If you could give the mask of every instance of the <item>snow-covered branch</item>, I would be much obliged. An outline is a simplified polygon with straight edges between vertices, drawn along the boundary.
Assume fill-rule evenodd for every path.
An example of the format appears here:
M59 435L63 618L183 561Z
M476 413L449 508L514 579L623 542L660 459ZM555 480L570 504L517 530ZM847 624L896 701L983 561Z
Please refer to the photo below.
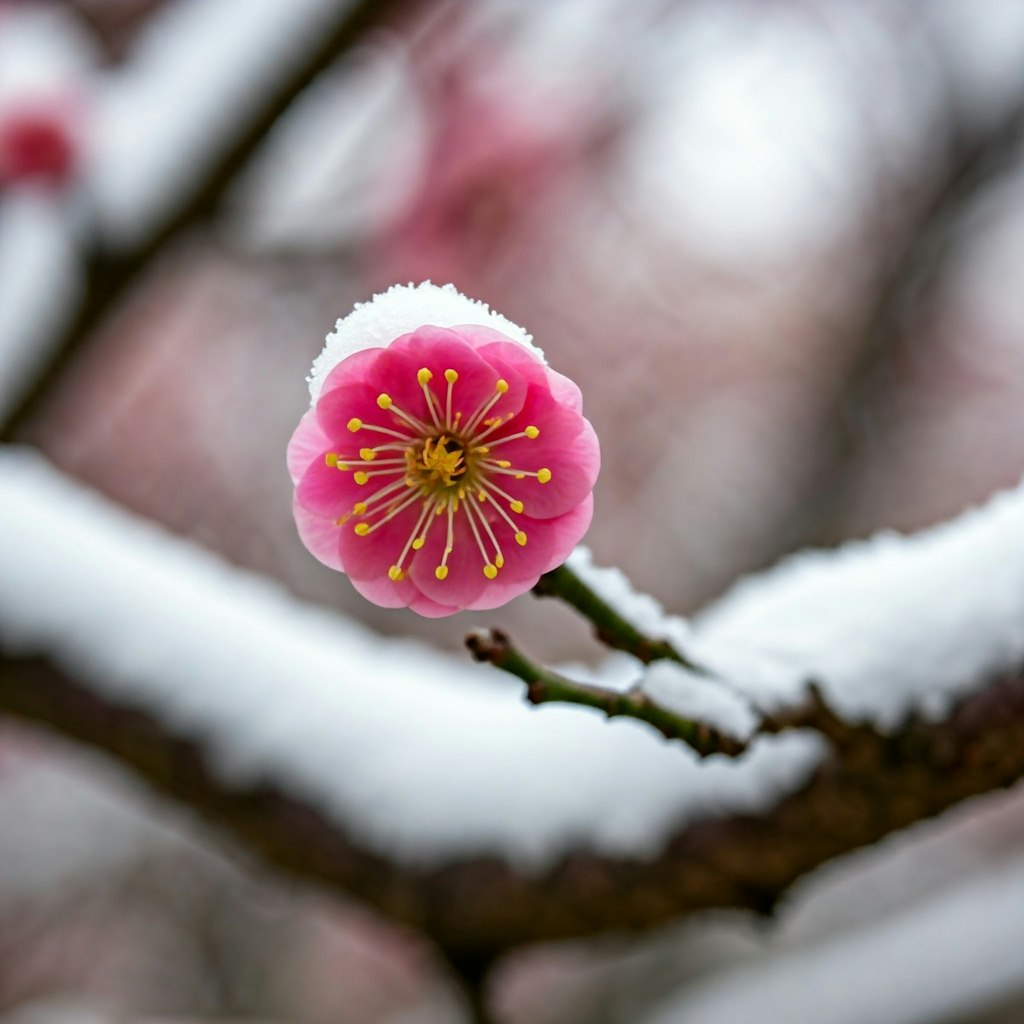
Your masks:
M803 728L757 737L743 757L699 759L683 747L661 743L647 726L554 705L535 711L521 702L516 681L420 645L382 641L362 627L294 600L278 588L110 506L26 452L6 450L0 461L0 708L102 749L284 870L358 898L436 938L452 955L492 955L518 943L661 923L709 906L769 910L792 882L829 859L1024 775L1024 677L1020 674L1024 587L1024 491L1013 492L956 522L915 538L883 538L834 553L809 555L741 588L694 623L688 648L776 721L799 714ZM649 666L615 653L591 681L614 688L641 679L649 698L677 714L717 721L730 713L677 675L683 668L663 659ZM821 703L807 702L809 680L817 680Z
M306 0L302 4L271 5L239 27L234 3L185 5L167 20L160 38L129 72L131 88L115 93L109 128L89 182L99 214L78 256L83 276L76 293L82 298L55 338L47 341L48 356L9 408L0 410L0 439L11 440L35 412L54 379L134 283L140 281L166 247L215 213L253 154L293 101L322 71L410 0L353 0L338 5ZM227 51L218 42L225 31L233 44Z

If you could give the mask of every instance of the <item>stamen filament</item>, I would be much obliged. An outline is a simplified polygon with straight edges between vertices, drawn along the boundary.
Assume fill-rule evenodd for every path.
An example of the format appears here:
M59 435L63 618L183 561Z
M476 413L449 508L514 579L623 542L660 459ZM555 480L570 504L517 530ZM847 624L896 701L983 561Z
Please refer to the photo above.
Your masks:
M540 434L536 427L528 427L522 431L488 442L488 447L492 448L498 446L507 442L523 438L534 439ZM478 436L475 440L479 440Z
M454 544L454 511L453 506L450 502L447 507L447 535L445 548L442 557L441 563L435 570L435 575L437 579L444 580L448 574L447 560L453 550Z
M497 569L491 562L484 546L474 517L471 513L472 503L466 504L466 517L481 555L484 563L483 569L484 575L489 579L494 579L497 575Z
M417 494L412 494L404 501L395 506L382 518L376 522L368 526L368 529L361 531L360 535L365 536L375 531L393 518L416 501L421 499L421 495ZM367 525L365 522L358 525L362 526Z
M427 406L432 420L434 424L438 429L442 429L442 424L436 399L428 385L433 376L432 372L428 368L423 367L417 373L417 378L423 391Z
M508 383L503 379L499 379L496 384L495 389L495 394L485 401L481 405L470 417L463 428L466 433L472 433L487 414L508 390Z
M356 421L361 425L356 429L366 430L381 433L395 438L401 441L409 443L415 442L416 436L414 435L401 433L393 429L372 424L368 424L360 421Z
M434 500L425 501L423 509L398 558L392 567L393 570L397 569L401 574L404 561L415 542L424 523L428 518L434 504Z
M453 388L454 384L458 379L458 373L453 369L447 369L444 374L447 385L445 412L445 428L452 429L456 426L452 418L452 406Z
M498 513L513 532L517 543L521 546L525 545L525 532L521 531L505 510L501 506L493 497L490 493L486 493L486 500L495 508ZM484 483L485 488L488 485ZM520 537L524 538L520 541Z
M504 559L501 547L497 540L492 528L482 510L471 502L466 503L467 515L472 520L473 513L477 516L495 550L494 564L500 570L504 564Z

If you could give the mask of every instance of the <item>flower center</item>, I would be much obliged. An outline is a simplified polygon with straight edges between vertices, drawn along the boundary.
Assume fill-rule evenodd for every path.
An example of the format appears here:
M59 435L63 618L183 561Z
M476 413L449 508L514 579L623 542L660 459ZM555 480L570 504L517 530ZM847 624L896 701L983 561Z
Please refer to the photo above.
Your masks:
M435 437L426 437L418 453L415 447L406 448L407 479L432 493L445 489L457 488L466 478L468 466L465 448L461 440L443 434Z
M492 581L505 564L501 536L509 534L517 545L526 546L528 536L512 516L524 514L526 504L505 491L498 482L503 476L521 480L532 478L542 486L553 478L547 467L534 471L515 468L509 460L495 457L493 450L510 441L523 438L535 440L541 431L531 424L516 432L502 434L502 428L514 414L503 415L496 410L510 386L502 377L496 380L493 392L468 418L453 409L453 391L459 375L454 369L445 370L443 397L429 387L434 375L424 367L417 372L417 380L423 392L428 415L424 420L396 406L386 392L377 397L377 406L392 416L390 425L366 423L354 416L348 423L349 432L380 435L380 443L360 448L356 457L329 451L325 456L327 464L345 472L352 470L355 484L369 487L367 496L336 522L340 527L356 517L355 534L365 538L406 510L420 506L415 524L387 574L392 581L401 582L416 553L423 548L434 522L440 519L447 534L441 558L433 573L438 580L447 579L449 559L454 549L457 517L464 516L481 557L483 576ZM381 486L369 489L372 479L379 478Z

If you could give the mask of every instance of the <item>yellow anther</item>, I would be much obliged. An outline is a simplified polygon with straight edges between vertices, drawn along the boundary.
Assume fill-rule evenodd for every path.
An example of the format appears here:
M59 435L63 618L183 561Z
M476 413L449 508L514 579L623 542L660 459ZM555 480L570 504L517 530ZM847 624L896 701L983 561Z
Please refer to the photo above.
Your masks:
M377 453L371 448L365 447L360 449L359 454L361 459L365 461L372 461L377 458Z
M435 577L439 580L443 580L447 577L448 573L448 567L443 565L439 566L435 569Z
M458 379L458 373L453 369L447 369L444 374L446 381L450 384L454 384ZM443 576L438 578L444 578Z
M363 502L357 502L353 507L352 514L358 515L362 515L366 513L367 509L367 504Z
M487 500L487 496L486 492L481 490L477 492L477 497L480 502L484 502Z
M489 453L491 449L486 446L478 446L473 448L473 452L478 454L485 455Z
M501 468L507 469L511 467L512 463L508 460L497 460L497 465Z
M332 467L336 466L338 463L338 454L335 452L327 452L325 455L325 462L327 466Z
M361 471L357 471L353 477L356 484L361 486L366 484L369 479L368 473Z
M504 394L508 392L509 388L508 382L504 379L500 379L496 382L495 389L498 394Z
M370 530L370 525L364 522L357 524L354 528L354 532L361 537L367 535Z
M495 558L495 564L498 569L503 568L504 564L504 559L502 555L498 554Z
M352 417L347 424L347 429L351 432L356 432L361 429L363 425L361 420L357 417Z
M524 509L524 505L522 501L518 500L514 500L510 502L509 506L512 511L516 513L523 513Z
M350 468L349 464L344 462L338 461L334 467L340 471L347 472Z
M413 550L420 550L424 545L425 541L423 537L418 537L412 542L411 546Z
M524 428L525 435L530 439L536 439L539 435L540 431L536 426L530 425Z
M405 578L405 572L397 565L392 565L388 571L389 578L394 582L399 582Z
M498 568L492 564L486 564L483 568L483 572L486 577L491 580L495 579L498 574Z
M540 484L545 484L551 480L552 476L550 469L546 468L541 468L537 474L537 479Z
M515 474L515 479L520 480L521 480L525 479L526 474L524 473L519 473Z
M527 542L527 536L524 531L520 531L515 534L515 539L516 543L520 546L526 546Z
M392 404L392 400L390 396L385 393L381 393L377 398L376 402L379 408L383 410L386 410L390 408Z
M427 385L433 376L432 372L427 368L425 367L418 370L417 375L417 379L420 385Z

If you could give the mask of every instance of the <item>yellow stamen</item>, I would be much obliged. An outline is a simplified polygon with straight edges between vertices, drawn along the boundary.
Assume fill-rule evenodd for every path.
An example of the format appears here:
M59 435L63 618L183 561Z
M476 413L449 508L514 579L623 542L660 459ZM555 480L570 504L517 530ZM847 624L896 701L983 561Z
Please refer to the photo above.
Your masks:
M435 577L439 580L443 580L447 578L448 572L448 567L444 565L440 565L435 570Z
M356 432L360 430L363 425L361 420L357 417L352 417L347 424L347 429L351 432Z
M551 480L552 476L550 469L546 468L541 468L537 473L537 479L540 484L545 484Z
M458 379L458 373L453 369L447 369L444 374L445 380L450 384L454 384Z
M429 383L433 376L432 372L427 368L424 367L418 370L417 375L417 379L420 385L424 386Z
M392 565L388 571L389 578L394 582L398 582L404 579L406 574L398 565Z
M498 554L495 558L495 564L498 569L503 568L504 564L504 559L502 555Z
M486 577L491 580L495 579L498 574L498 570L495 565L488 563L483 568L483 572Z
M356 515L362 515L366 513L367 509L367 504L364 502L358 502L353 506L352 513Z
M499 379L496 383L495 388L499 394L503 394L507 393L509 389L509 385L507 381L503 379Z
M420 550L424 546L425 542L424 538L421 536L413 539L411 546L413 550Z
M325 455L325 464L330 467L335 467L338 463L339 455L335 452L327 452Z
M526 546L527 542L527 536L524 531L520 531L515 534L515 539L516 543L520 546Z
M360 449L359 454L361 459L368 462L376 459L377 453L371 448L365 447Z
M364 522L360 522L354 528L354 532L360 536L366 536L370 530L370 525Z
M524 509L524 505L522 501L518 500L511 501L509 506L512 511L516 513L523 513Z
M378 407L383 410L388 410L392 405L392 400L390 396L385 393L381 393L376 400Z
M361 471L357 471L353 478L356 484L361 486L364 485L368 482L369 478L368 473Z
M535 439L539 436L540 430L535 426L532 425L525 427L523 433L530 439Z

